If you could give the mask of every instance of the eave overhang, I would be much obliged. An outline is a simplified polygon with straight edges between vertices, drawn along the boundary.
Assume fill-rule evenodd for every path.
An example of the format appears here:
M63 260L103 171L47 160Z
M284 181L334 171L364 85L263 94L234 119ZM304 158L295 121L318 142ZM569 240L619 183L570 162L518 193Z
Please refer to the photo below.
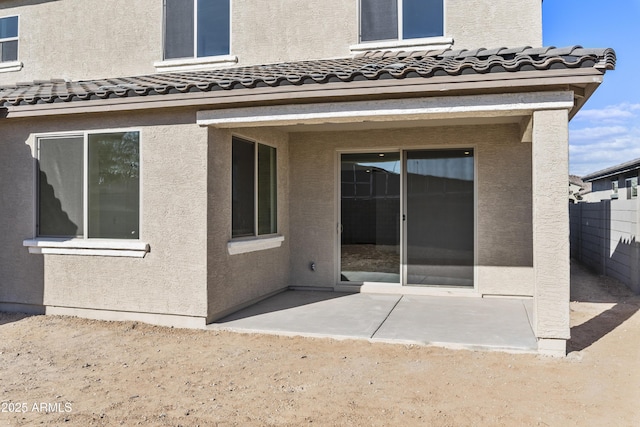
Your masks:
M268 126L272 127L319 126L364 123L370 126L376 123L389 123L399 121L403 123L434 121L441 123L461 122L465 120L473 119L481 121L500 119L515 123L524 122L523 118L530 117L534 111L553 110L570 110L574 105L573 93L566 91L545 91L540 92L488 94L449 96L416 97L370 101L348 101L337 103L315 103L241 107L225 109L203 110L197 112L197 123L202 126L211 126L219 128L240 128Z
M603 80L603 74L595 69L572 70L528 71L507 75L479 75L436 77L429 79L414 78L402 80L382 80L328 83L321 85L297 86L282 86L275 88L249 88L227 91L180 93L157 96L105 99L80 102L7 106L4 117L11 118L94 113L188 107L225 108L242 107L248 105L272 105L317 102L333 102L343 100L371 100L406 97L449 96L476 94L552 91L575 91L575 104L570 113L572 117L582 106Z
M438 97L550 91L565 91L573 93L574 101L570 116L577 112L602 81L604 72L615 67L615 53L609 49L583 49L577 46L569 48L526 48L465 51L365 53L361 57L278 64L203 72L158 75L79 82L39 82L0 88L0 102L4 104L4 117L11 118L191 107L202 109L222 109L251 106L394 99L413 97Z
M640 157L624 163L620 164L583 176L582 179L585 182L592 182L597 180L609 178L613 176L622 175L640 170Z

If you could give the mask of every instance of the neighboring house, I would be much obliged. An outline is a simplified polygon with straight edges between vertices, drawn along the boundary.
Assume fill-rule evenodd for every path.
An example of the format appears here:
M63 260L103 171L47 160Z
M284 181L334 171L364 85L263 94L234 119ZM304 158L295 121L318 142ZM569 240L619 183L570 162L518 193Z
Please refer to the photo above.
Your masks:
M321 4L288 0L104 0L24 1L0 2L0 118L0 308L198 327L286 288L484 296L533 297L533 325L542 353L564 353L569 333L569 259L566 182L568 171L568 123L615 65L612 49L542 47L541 0L448 0L388 2L328 0ZM363 225L356 234L349 224ZM514 199L521 191L532 197Z
M573 175L569 175L569 199L572 203L576 203L585 200L587 194L591 193L591 183L585 183L579 176Z
M640 168L640 158L586 175L581 179L592 185L592 191L586 197L588 203L580 203L570 207L571 221L571 256L592 268L601 274L615 278L626 284L636 293L640 294L640 244L638 240L640 235L640 205L638 201L638 183Z

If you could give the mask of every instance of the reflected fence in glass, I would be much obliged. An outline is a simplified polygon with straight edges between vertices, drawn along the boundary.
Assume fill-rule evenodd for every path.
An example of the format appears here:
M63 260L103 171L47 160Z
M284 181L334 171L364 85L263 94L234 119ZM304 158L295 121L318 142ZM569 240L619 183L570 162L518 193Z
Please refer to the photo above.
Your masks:
M407 152L406 170L406 280L408 285L458 286L473 287L474 245L474 162L473 149L462 150L428 150Z
M400 155L397 151L388 153L361 153L341 155L341 245L340 249L341 281L400 283Z

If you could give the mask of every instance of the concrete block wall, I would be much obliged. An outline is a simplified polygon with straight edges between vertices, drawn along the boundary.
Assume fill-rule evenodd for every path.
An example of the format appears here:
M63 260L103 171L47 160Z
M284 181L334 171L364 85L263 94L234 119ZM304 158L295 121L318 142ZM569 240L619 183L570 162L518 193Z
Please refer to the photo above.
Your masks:
M628 286L636 293L640 294L640 244L639 240L640 232L640 211L637 199L628 200L622 199L604 200L598 202L574 204L570 206L571 236L571 256L600 274L615 278Z

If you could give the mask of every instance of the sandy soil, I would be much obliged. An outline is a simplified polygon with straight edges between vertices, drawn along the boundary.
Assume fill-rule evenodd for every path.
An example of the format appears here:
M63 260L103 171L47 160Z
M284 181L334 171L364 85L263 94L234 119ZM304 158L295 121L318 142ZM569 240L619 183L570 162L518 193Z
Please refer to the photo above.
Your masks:
M572 278L572 337L569 356L563 359L491 352L455 351L432 347L378 344L360 341L295 338L162 328L136 323L99 322L72 318L0 314L0 425L153 425L182 426L323 425L358 426L419 425L442 426L479 425L504 426L523 425L546 426L640 426L640 299L612 280L594 277L575 265Z

